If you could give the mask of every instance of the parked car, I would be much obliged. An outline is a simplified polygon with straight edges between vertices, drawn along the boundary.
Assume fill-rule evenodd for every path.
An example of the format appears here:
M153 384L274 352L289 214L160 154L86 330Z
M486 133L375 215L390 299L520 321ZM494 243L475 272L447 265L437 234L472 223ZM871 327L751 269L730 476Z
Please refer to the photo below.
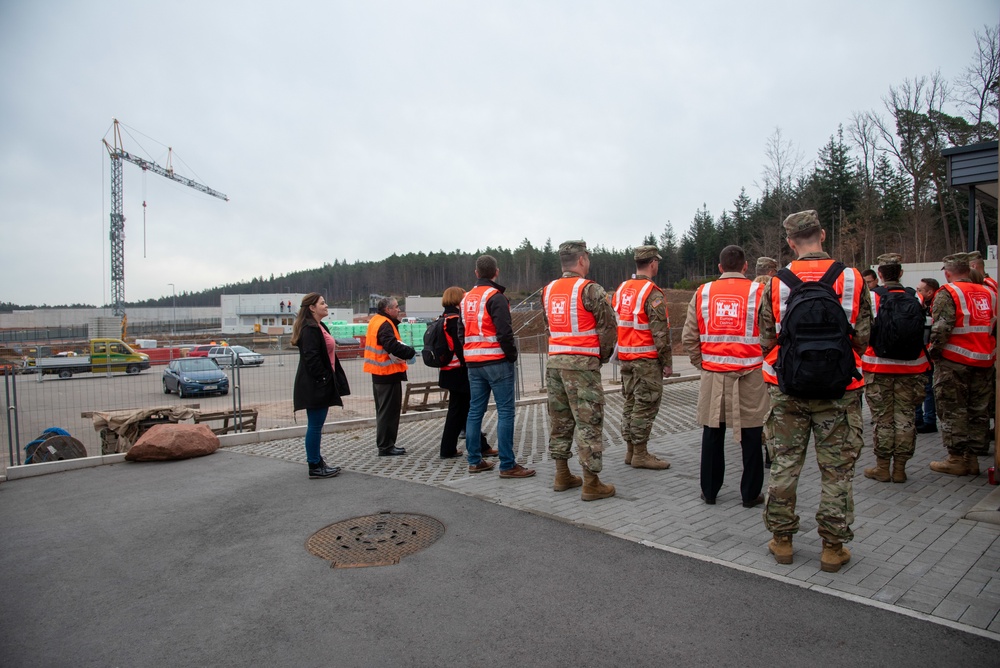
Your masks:
M174 360L169 363L162 376L163 391L166 395L176 391L181 398L200 394L214 394L227 395L229 390L229 379L216 362L212 359L195 357L188 357Z
M219 366L232 366L234 360L237 365L242 366L258 366L264 363L264 356L245 347L236 345L237 346L217 346L210 349L207 356L217 362Z
M336 355L342 360L361 358L364 356L364 344L356 338L335 338L336 348Z
M203 358L208 356L208 352L215 346L212 345L197 345L190 349L186 357L201 357Z

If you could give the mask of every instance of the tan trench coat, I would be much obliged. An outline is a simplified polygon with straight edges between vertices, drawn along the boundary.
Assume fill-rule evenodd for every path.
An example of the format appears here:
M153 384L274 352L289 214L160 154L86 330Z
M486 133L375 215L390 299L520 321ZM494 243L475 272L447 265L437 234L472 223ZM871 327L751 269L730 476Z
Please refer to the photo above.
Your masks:
M682 335L682 342L692 364L701 371L697 418L700 425L717 428L723 423L732 430L737 443L741 440L741 428L761 427L769 408L769 398L760 368L736 372L713 372L702 369L696 292L689 303ZM743 274L728 272L722 274L721 278L742 278Z

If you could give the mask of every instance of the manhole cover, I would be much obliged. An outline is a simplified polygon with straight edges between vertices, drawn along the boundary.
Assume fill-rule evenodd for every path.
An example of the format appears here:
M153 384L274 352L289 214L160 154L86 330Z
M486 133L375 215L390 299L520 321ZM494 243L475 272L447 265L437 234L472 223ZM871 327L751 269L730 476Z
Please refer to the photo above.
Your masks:
M431 545L445 533L445 527L440 521L426 515L385 512L373 515L359 517L332 524L316 532L307 540L306 547L311 554L331 562L331 568L344 568L395 565L401 558L417 552Z

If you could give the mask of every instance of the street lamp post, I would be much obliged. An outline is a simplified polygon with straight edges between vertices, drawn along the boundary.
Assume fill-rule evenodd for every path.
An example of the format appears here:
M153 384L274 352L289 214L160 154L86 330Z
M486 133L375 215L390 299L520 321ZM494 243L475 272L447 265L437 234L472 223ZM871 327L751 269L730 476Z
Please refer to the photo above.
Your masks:
M172 289L173 293L173 312L171 326L171 333L173 337L175 334L176 312L176 292L174 283L168 283Z

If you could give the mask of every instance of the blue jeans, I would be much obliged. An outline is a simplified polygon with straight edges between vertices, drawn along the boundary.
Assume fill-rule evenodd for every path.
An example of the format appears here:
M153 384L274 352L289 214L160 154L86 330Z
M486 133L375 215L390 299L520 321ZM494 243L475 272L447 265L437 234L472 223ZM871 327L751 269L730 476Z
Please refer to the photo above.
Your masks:
M930 370L924 373L925 381L925 398L921 405L917 405L915 413L915 423L917 427L936 424L936 409L933 388L933 371Z
M471 397L469 413L466 424L466 448L469 465L474 466L481 462L481 433L482 421L486 411L491 391L495 401L498 415L497 444L500 460L500 471L511 470L516 465L513 446L513 439L515 408L515 366L513 362L501 361L483 366L468 368L469 381Z
M307 461L310 464L318 464L322 458L320 450L320 445L324 423L325 423L328 413L328 407L322 408L306 409L307 421L307 428L305 438L305 445Z

